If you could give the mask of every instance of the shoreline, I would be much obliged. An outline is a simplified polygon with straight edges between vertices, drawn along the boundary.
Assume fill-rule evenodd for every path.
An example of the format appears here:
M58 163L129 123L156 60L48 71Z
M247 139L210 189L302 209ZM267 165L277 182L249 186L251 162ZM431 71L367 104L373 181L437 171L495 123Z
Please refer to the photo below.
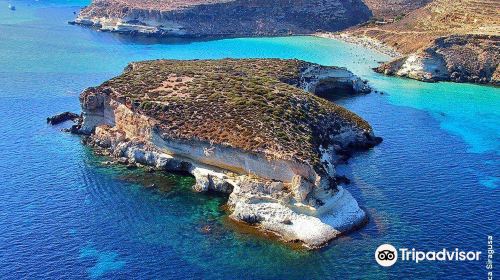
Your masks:
M311 33L276 34L229 34L207 35L200 34L196 35L192 34L184 34L172 32L166 32L162 30L157 30L153 32L145 32L139 29L135 30L104 29L94 22L90 24L87 22L80 22L76 20L68 21L68 24L93 29L99 32L106 32L138 38L156 39L158 40L179 39L201 41L222 40L226 39L247 38L264 38L287 37L295 37L306 36L338 40L347 43L356 45L373 50L388 56L392 59L398 58L403 56L403 54L379 41L370 37L365 36L361 37L346 33L323 32ZM139 26L143 28L148 28L148 26Z
M392 59L404 56L395 49L391 47L386 45L379 41L375 39L365 36L361 37L345 33L320 32L317 33L311 34L311 36L322 38L333 39L341 41L347 43L352 44L373 50L388 56Z

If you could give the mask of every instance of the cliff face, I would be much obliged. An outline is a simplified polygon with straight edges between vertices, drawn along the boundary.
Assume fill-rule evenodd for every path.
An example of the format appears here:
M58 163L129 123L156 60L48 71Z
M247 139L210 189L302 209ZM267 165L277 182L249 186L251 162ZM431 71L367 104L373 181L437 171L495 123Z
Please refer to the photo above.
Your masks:
M384 73L388 75L396 75L430 82L443 81L464 82L500 85L500 81L498 75L498 66L500 62L500 37L495 36L475 35L468 35L466 36L450 36L437 39L432 46L421 51L415 53L382 65L375 69L378 72Z
M295 60L221 60L217 61L151 61L130 64L124 74L97 87L88 89L80 96L84 119L80 132L92 134L88 143L109 150L113 156L134 162L150 165L162 170L188 171L195 176L197 182L193 189L200 191L212 190L230 193L229 204L232 218L278 234L285 241L301 241L308 248L319 247L340 234L362 223L365 215L351 195L335 182L335 161L349 150L372 147L380 141L366 122L352 113L312 94L318 89L331 94L349 87L352 92L367 91L368 87L351 73L343 68L326 67ZM309 89L309 93L300 88Z
M500 31L500 5L498 1L484 0L462 0L458 1L444 0L435 0L422 7L410 12L400 19L392 22L365 25L350 31L354 35L371 37L397 49L401 53L406 54L404 58L393 61L378 68L379 72L413 78L426 81L435 81L440 80L460 82L486 83L495 85L499 83L498 76L494 74L498 72L500 45Z
M107 0L94 0L91 5L82 10L74 22L78 24L94 26L102 30L116 32L149 34L159 36L185 36L194 37L213 36L217 37L224 36L235 37L250 36L302 34L314 33L318 30L337 31L362 22L368 19L371 15L370 11L361 0L322 0L302 1L276 0L272 1L262 0L207 0L187 1L183 0L167 1Z

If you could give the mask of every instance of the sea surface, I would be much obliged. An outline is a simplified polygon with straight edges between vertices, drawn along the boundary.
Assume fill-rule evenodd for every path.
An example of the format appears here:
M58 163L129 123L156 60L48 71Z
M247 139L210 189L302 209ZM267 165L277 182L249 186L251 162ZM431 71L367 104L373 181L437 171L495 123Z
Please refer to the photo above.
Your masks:
M8 1L0 1L0 278L5 279L396 279L486 279L486 258L487 234L500 239L500 88L450 83L431 84L379 75L369 69L389 58L373 51L333 40L309 37L234 39L201 42L137 40L66 24L87 1ZM194 193L191 189L194 178L177 174L146 174L142 171L102 165L105 158L98 157L81 144L79 137L60 132L61 126L51 127L44 122L47 116L67 110L79 112L79 93L86 87L96 85L120 73L130 61L163 58L185 59L225 57L265 57L296 58L328 65L345 66L366 79L380 92L336 101L369 121L384 142L372 150L358 154L338 171L353 180L348 188L370 216L369 223L360 230L341 238L319 251L304 251L249 233L229 222L223 206L228 197ZM399 262L389 269L378 266L374 259L374 250L383 243L422 250L455 249L484 251L479 262ZM8 3L16 5L17 11L7 10Z

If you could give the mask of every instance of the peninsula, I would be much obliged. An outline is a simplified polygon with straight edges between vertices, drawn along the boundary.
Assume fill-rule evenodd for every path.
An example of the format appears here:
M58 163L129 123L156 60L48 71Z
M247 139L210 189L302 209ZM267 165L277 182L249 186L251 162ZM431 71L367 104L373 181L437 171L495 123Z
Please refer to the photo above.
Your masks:
M89 135L85 143L100 149L106 149L117 161L150 166L160 170L188 172L196 178L195 191L215 191L229 194L228 207L231 219L274 233L286 242L299 242L308 248L319 248L330 240L359 226L366 220L366 214L342 184L345 179L336 175L336 165L354 150L371 148L381 142L381 138L375 136L370 125L355 114L323 98L343 92L352 94L371 91L367 83L343 68L329 67L297 60L261 59L226 59L222 60L194 60L190 61L160 60L131 63L121 75L98 86L86 89L80 96L84 119L74 130L79 133Z

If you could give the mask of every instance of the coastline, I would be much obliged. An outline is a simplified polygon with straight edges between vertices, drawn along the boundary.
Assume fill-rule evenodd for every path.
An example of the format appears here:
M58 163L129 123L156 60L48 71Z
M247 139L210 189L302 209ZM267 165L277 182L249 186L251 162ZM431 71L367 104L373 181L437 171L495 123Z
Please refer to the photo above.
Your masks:
M498 36L466 35L453 35L437 38L432 45L421 50L407 54L400 53L395 49L380 41L371 37L354 35L346 32L342 33L330 33L326 32L313 34L317 37L333 39L356 45L379 52L390 57L387 61L381 63L376 67L372 69L376 72L389 76L396 76L416 80L423 82L443 82L466 83L498 87L500 85L497 76L498 70L491 68L490 64L494 65L496 64L491 62L499 59L495 56L495 43L500 40ZM462 57L461 52L470 54Z
M361 46L368 49L374 50L378 52L388 56L392 59L394 59L402 56L402 54L395 49L377 40L370 37L364 36L362 37L343 32L343 33L322 32L318 32L310 35L313 36L322 38L333 39L356 45Z
M192 2L192 10L185 10L175 5L166 10L161 6L152 7L135 2L119 4L105 0L95 1L78 12L77 17L68 23L92 27L101 31L129 35L133 37L143 36L153 38L180 38L200 40L210 40L249 37L311 36L337 40L367 48L388 56L379 66L374 68L376 72L391 76L398 76L428 82L447 81L465 83L498 85L498 56L494 56L498 51L498 38L480 38L475 32L455 30L438 25L440 32L426 32L415 30L410 25L389 21L396 28L395 36L382 36L376 32L365 32L361 35L357 31L364 29L364 24L370 23L369 19L362 20L362 13L357 12L355 5L345 9L350 12L342 17L333 17L327 13L328 17L336 22L343 21L339 26L323 20L312 20L306 24L293 17L282 19L273 8L257 12L250 9L246 12L251 15L251 19L242 22L226 15L223 8L232 7L226 3L219 6L210 6L206 12L219 22L214 22L197 16L201 6ZM311 9L301 4L301 12L320 15L321 8ZM414 16L409 15L404 19L413 25L421 21L417 12ZM376 27L382 33L387 31L385 27ZM256 21L260 16L268 20ZM488 17L486 13L478 15ZM177 12L173 17L172 10ZM270 14L261 14L265 11ZM260 22L257 26L254 22Z
M112 27L110 26L102 27L101 23L90 19L81 20L77 19L68 22L68 24L90 28L102 32L107 32L135 37L155 38L159 40L163 39L174 38L205 41L226 39L241 38L284 37L307 36L338 40L347 43L359 46L376 51L380 53L388 56L393 59L404 56L395 49L373 38L365 36L358 36L343 32L327 32L303 33L263 34L220 34L216 35L198 34L185 34L181 32L166 31L154 26L130 25L125 28L116 26Z
M187 34L164 30L158 27L137 25L130 25L124 24L104 27L99 23L89 19L79 22L76 20L67 23L87 27L98 31L124 35L135 39L142 38L149 40L151 39L160 41L171 39L205 41L238 38L283 37L308 36L337 40L375 51L384 55L388 56L387 61L381 61L379 66L373 68L374 71L388 76L397 76L427 82L449 81L451 82L479 84L498 86L498 82L493 76L492 78L480 76L481 71L471 74L463 70L464 66L460 63L460 57L451 57L451 62L445 60L439 51L432 50L438 47L428 48L418 52L408 54L404 54L398 51L394 48L372 37L354 35L348 32L328 32L306 33L282 34L268 34L266 37L261 34L221 34L217 35ZM450 63L455 64L452 68L448 67Z
M0 26L5 39L2 81L3 146L6 158L1 165L9 171L2 184L4 224L2 254L5 258L0 272L7 277L98 278L174 278L179 275L191 278L231 280L235 278L276 279L340 279L352 274L361 279L407 277L410 265L414 274L422 278L458 279L484 277L484 262L457 262L454 266L432 261L416 265L398 263L390 268L380 268L374 261L373 253L379 245L396 240L410 240L414 248L429 248L429 240L439 240L441 247L483 249L483 231L494 230L498 223L496 215L477 215L500 211L496 198L500 185L494 163L500 160L495 125L499 117L500 90L490 86L450 83L422 83L407 79L387 77L370 71L376 61L385 60L383 55L336 41L311 37L224 40L185 44L148 44L111 33L100 33L66 25L64 19L71 17L74 3L48 0L34 5L16 4L20 12L5 20L23 22ZM122 165L103 166L108 157L94 156L91 149L81 144L81 137L59 132L73 123L47 126L43 117L68 110L79 113L80 107L77 96L85 87L95 85L118 74L129 61L163 58L189 59L221 57L226 54L237 57L264 57L295 58L330 65L342 65L369 80L383 95L377 93L338 100L339 104L364 116L387 141L372 151L352 156L347 165L339 167L339 174L352 180L346 188L357 200L369 218L368 224L318 250L305 250L301 244L271 241L253 226L238 222L238 228L248 227L247 231L234 230L226 209L227 195L196 193L190 189L196 180L186 174L162 172L148 173L148 167L129 169Z

